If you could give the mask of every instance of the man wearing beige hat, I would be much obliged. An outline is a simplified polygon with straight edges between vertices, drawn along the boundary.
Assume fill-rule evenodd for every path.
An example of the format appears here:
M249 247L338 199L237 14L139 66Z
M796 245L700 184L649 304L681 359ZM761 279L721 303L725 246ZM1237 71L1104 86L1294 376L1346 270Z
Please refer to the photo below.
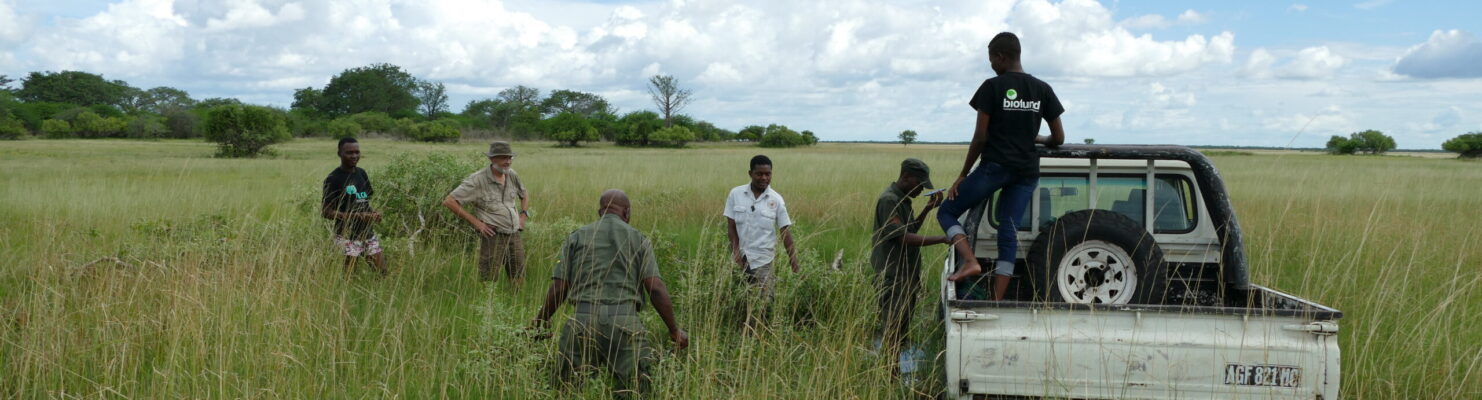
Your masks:
M482 281L493 281L498 270L503 270L508 279L518 286L523 280L525 265L525 253L520 234L523 230L528 217L528 192L515 171L511 168L515 154L508 142L494 141L486 155L491 165L470 175L444 199L443 205L468 223L479 233L481 241L478 260L479 276ZM473 209L473 214L464 209L465 204Z

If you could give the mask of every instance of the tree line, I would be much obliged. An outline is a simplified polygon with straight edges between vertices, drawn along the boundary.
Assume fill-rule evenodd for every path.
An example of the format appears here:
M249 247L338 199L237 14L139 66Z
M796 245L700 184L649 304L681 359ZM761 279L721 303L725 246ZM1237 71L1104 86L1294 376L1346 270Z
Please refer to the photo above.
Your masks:
M563 88L543 95L539 89L521 85L506 89L491 98L469 101L459 113L451 112L445 83L415 77L396 65L382 63L347 69L331 78L324 87L309 87L295 90L290 108L245 104L234 98L195 99L186 91L172 87L136 88L121 80L107 80L101 75L81 71L33 72L19 80L19 88L10 87L16 80L0 74L0 138L203 138L222 144L221 155L251 156L266 146L296 137L328 136L337 138L376 134L417 141L456 141L465 136L486 136L525 140L553 140L569 147L603 140L626 146L679 147L695 141L744 141L767 147L790 147L817 143L817 137L809 131L798 132L780 124L754 125L733 132L681 112L694 96L672 76L659 75L649 78L647 87L657 111L639 110L623 113L600 95Z

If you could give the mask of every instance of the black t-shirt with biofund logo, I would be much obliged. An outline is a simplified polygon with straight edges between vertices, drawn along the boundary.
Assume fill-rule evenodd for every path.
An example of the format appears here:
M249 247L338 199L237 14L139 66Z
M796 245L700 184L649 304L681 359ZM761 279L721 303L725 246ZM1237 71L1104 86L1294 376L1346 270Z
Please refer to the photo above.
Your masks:
M342 168L335 168L325 179L323 185L323 206L330 207L339 212L352 213L369 212L373 211L369 202L373 191L366 170L356 167L353 172L346 171ZM354 240L364 240L373 236L374 232L370 223L355 219L335 219L335 235Z
M1034 139L1038 134L1042 121L1056 120L1064 110L1050 85L1028 74L1020 72L1008 72L984 81L968 104L976 110L990 114L987 144L982 153L982 160L997 163L1017 172L1021 175L1038 176L1039 158L1034 145Z

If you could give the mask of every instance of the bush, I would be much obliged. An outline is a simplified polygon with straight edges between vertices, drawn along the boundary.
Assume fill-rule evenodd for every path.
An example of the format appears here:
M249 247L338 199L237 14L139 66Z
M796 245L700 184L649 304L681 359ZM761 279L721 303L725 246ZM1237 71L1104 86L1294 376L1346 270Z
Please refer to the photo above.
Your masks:
M77 107L72 104L48 102L29 102L15 104L11 111L17 119L21 120L27 128L36 131L42 131L43 120L56 118L56 115L65 111Z
M157 139L169 136L169 130L161 120L161 118L148 115L142 115L129 121L126 130L126 136L130 138Z
M660 129L650 135L649 139L650 145L660 146L683 147L686 143L694 140L695 136L689 129L679 126L671 126L671 127Z
M329 121L326 126L326 130L330 137L337 139L346 138L355 138L362 132L362 128L359 124L344 118Z
M56 119L47 119L42 122L41 129L45 137L54 139L67 138L72 137L73 129L67 121Z
M544 121L549 138L572 147L579 146L581 141L595 141L599 139L599 132L590 121L578 114L570 112L564 112Z
M1375 130L1368 130L1353 133L1347 138L1340 136L1332 136L1325 147L1328 152L1334 154L1353 154L1360 151L1371 154L1381 154L1396 148L1396 143L1392 137Z
M381 134L392 134L397 125L396 120L392 119L388 114L379 112L362 112L348 117L349 120L357 124L361 127L362 132L373 132Z
M8 115L0 115L0 139L7 139L11 140L18 139L29 136L29 132L26 128L21 120L13 118Z
M399 126L397 129L404 137L411 140L427 142L455 142L462 136L456 121L446 119L421 123L411 123L406 119L401 119L406 122L397 121Z
M1460 135L1443 143L1442 148L1447 151L1459 153L1459 158L1477 158L1482 157L1482 132L1474 132L1466 134Z
M207 115L205 127L205 136L207 140L219 144L218 156L227 157L255 157L269 145L286 141L291 138L282 115L275 110L266 107L243 105L223 105L211 109Z
M166 113L164 123L167 129L169 138L192 138L201 136L200 127L200 118L194 112L183 110L177 110Z
M405 238L414 246L419 241L451 242L455 238L466 240L471 238L466 223L444 208L440 202L467 176L481 167L478 158L461 159L442 153L404 154L395 156L384 170L372 174L376 186L378 207L384 217L377 227L377 234Z
M793 147L805 145L810 145L816 142L816 138L811 139L807 136L801 134L790 129L785 126L773 124L766 128L766 133L762 135L759 144L762 147L778 148L787 147Z

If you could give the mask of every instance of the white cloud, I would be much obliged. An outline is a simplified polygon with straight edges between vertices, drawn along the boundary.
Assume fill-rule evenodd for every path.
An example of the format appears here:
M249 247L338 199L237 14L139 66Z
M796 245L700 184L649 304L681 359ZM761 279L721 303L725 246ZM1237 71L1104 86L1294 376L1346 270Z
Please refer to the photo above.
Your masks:
M279 10L276 15L255 0L237 0L227 7L228 11L224 17L208 19L205 29L206 33L239 29L263 28L286 22L292 22L304 18L304 7L297 3L284 4Z
M1393 0L1368 0L1358 3L1354 4L1354 7L1360 9L1365 10L1369 10L1383 6L1389 4Z
M1171 25L1164 16L1156 14L1149 14L1135 17L1124 20L1119 24L1123 27L1131 29L1156 29L1169 27Z
M1463 114L1461 108L1454 106L1450 106L1440 111L1429 121L1409 125L1410 130L1428 133L1443 133L1460 124L1463 119Z
M1157 41L1150 35L1135 35L1112 21L1110 11L1098 3L1087 0L1070 0L1056 5L1040 0L1031 0L1019 4L1010 16L1009 24L1021 30L1027 68L1048 68L1054 73L1073 76L1092 77L1164 76L1186 73L1208 64L1230 62L1234 49L1234 34L1227 31L1207 38L1203 35L1191 35L1180 41Z
M1287 9L1288 12L1305 12L1309 8L1306 4L1295 3L1290 6Z
M1183 24L1201 24L1208 21L1208 15L1199 13L1191 9L1185 11L1178 16L1177 21Z
M129 0L109 6L105 12L76 21L69 21L60 28L36 36L33 54L49 67L57 69L79 69L120 73L125 75L164 70L166 65L181 58L184 53L184 35L189 24L173 11L170 0Z
M31 21L27 18L21 16L16 13L14 8L9 1L0 1L0 49L7 48L11 44L20 42L29 35L31 28Z
M1396 73L1418 78L1469 78L1482 77L1482 40L1468 32L1459 30L1436 30L1427 41L1411 48L1393 64L1392 70Z
M1348 59L1336 53L1326 46L1316 46L1302 49L1283 62L1270 51L1264 48L1258 48L1252 51L1239 73L1243 77L1259 79L1275 78L1304 80L1323 79L1331 77L1335 71L1349 63Z
M1271 68L1275 63L1276 59L1269 51L1264 48L1258 48L1252 51L1240 72L1242 76L1260 79L1272 77Z
M1337 132L1352 132L1357 131L1356 124L1349 113L1339 106L1331 105L1319 111L1308 113L1296 113L1274 116L1263 119L1263 127L1268 130L1282 132L1322 135L1337 134Z
M1318 46L1303 49L1299 51L1293 60L1274 71L1277 77L1291 79L1321 79L1330 77L1335 71L1348 63L1347 59L1333 52L1326 46Z

